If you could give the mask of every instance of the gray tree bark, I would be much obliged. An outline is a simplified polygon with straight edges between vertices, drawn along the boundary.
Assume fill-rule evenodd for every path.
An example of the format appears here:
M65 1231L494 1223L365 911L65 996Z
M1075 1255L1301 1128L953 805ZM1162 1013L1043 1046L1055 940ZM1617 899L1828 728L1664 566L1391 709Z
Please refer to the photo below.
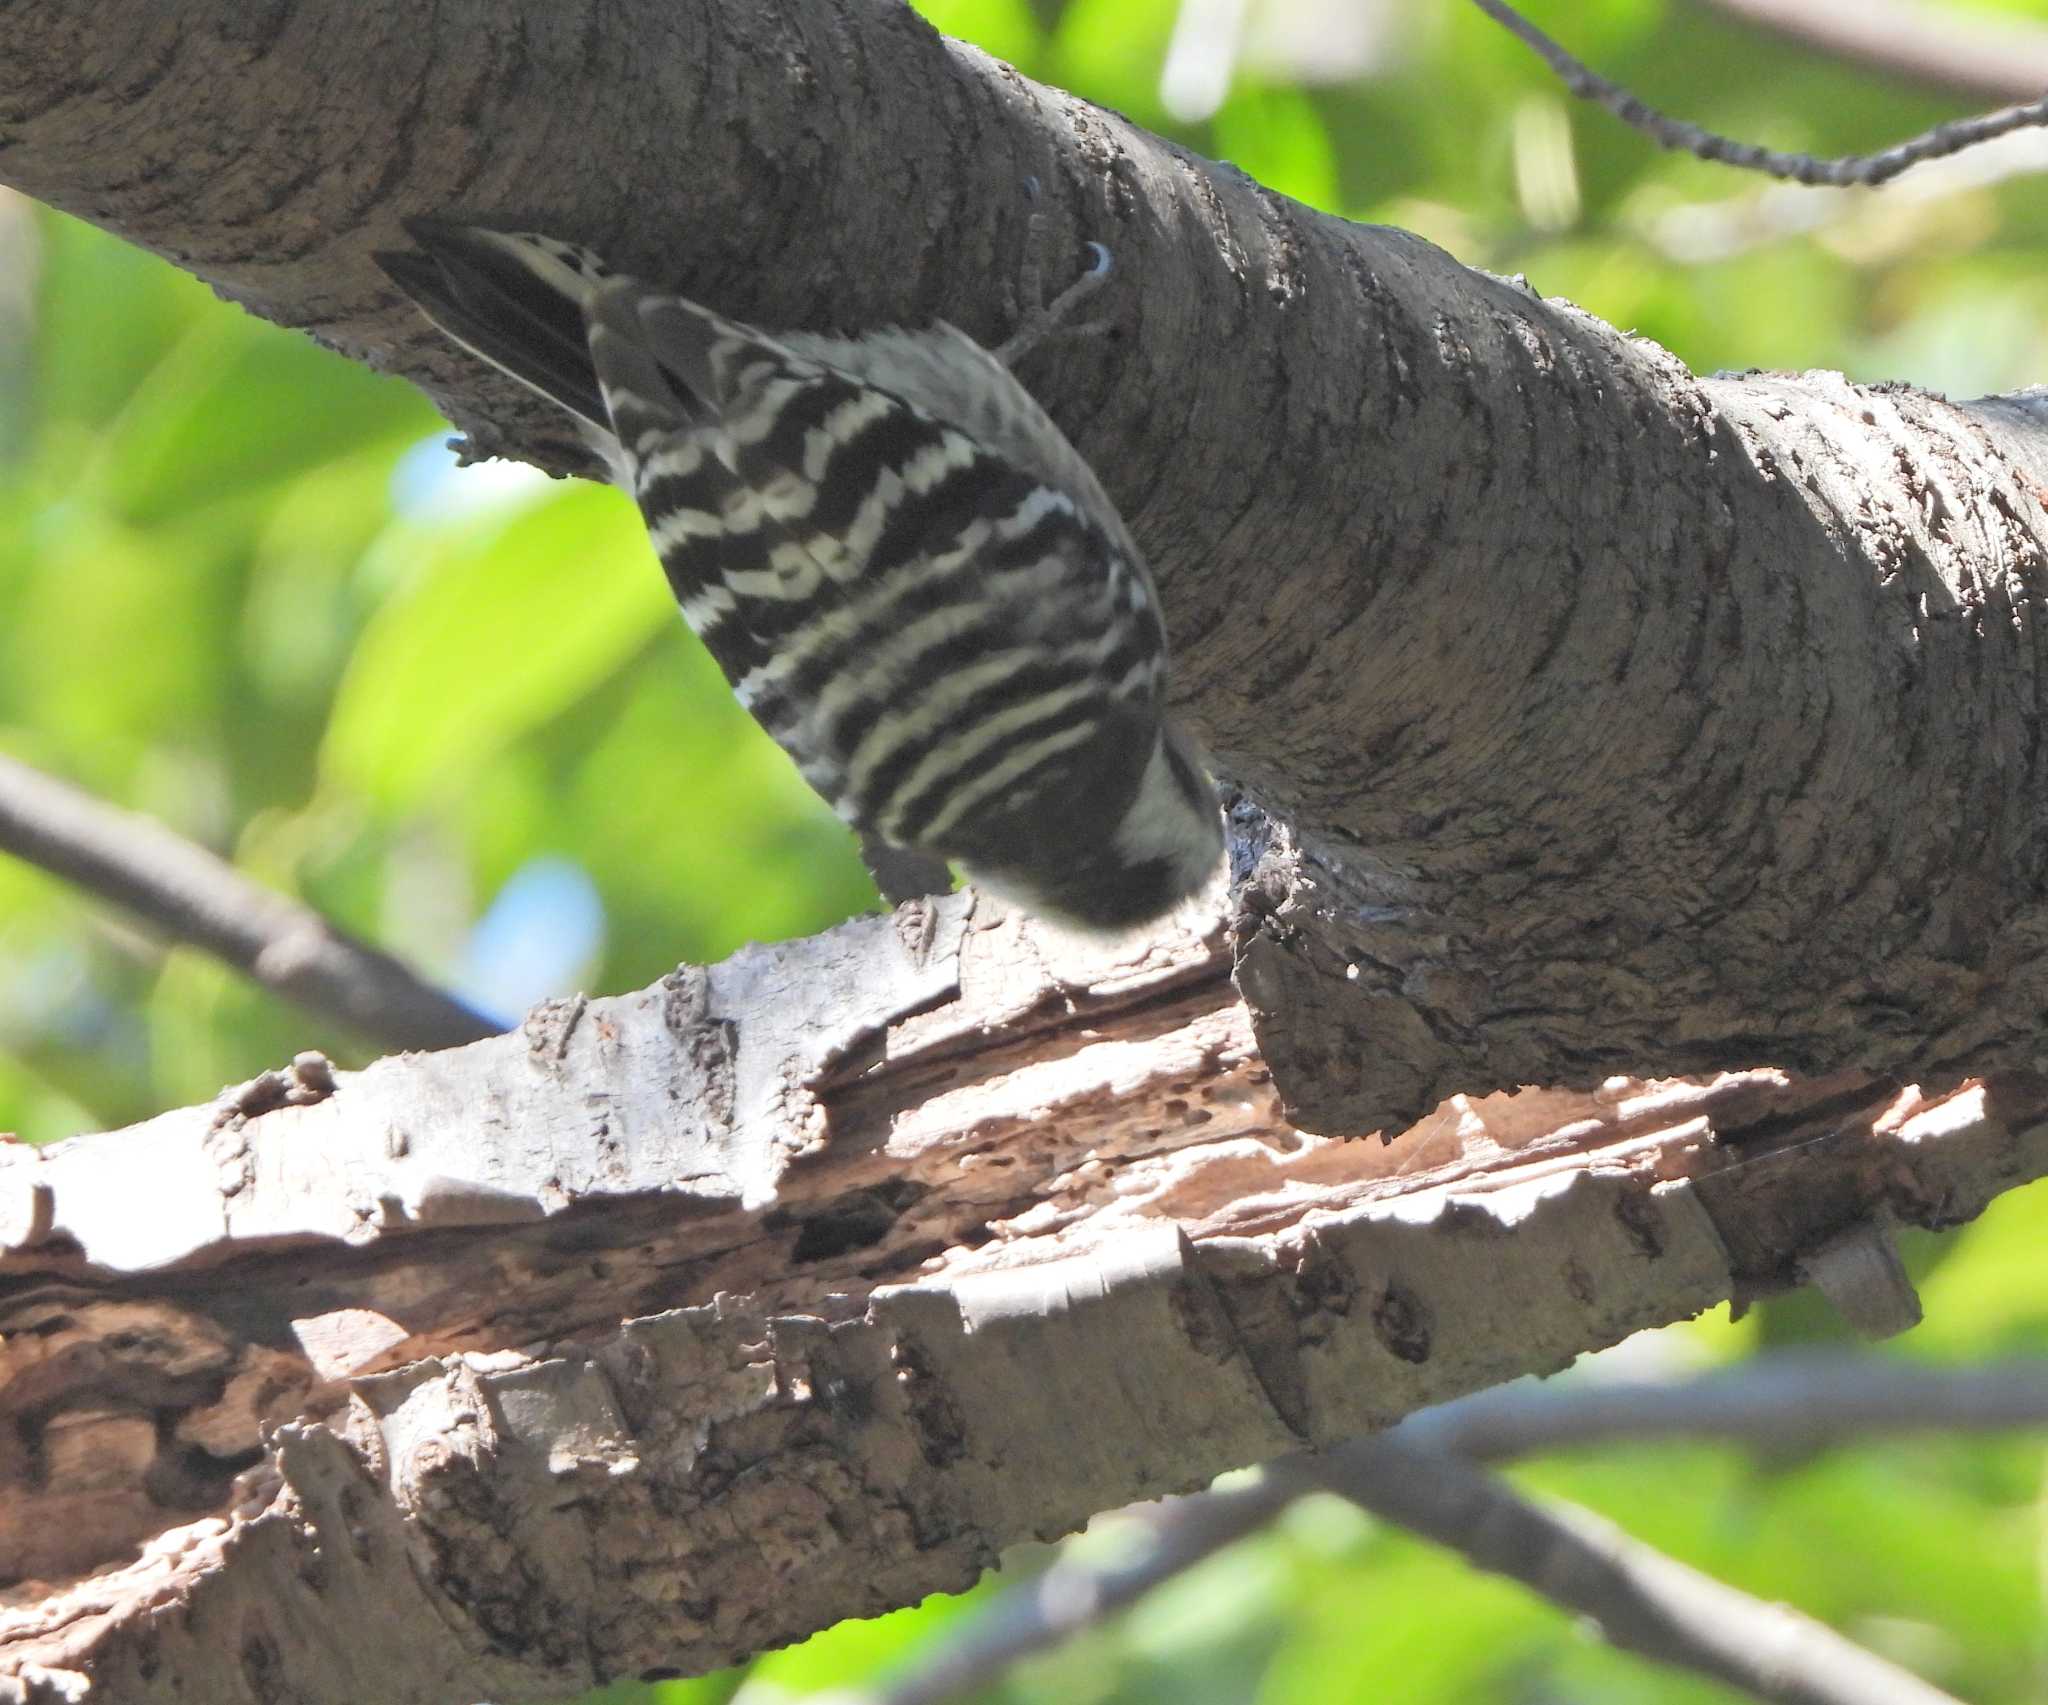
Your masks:
M1107 242L1119 269L1097 305L1119 335L1048 347L1023 373L1102 475L1160 576L1183 709L1239 789L1234 919L1104 959L948 902L532 1020L522 1036L384 1064L303 1106L267 1091L5 1166L13 1228L0 1239L0 1566L33 1587L0 1629L0 1698L145 1698L172 1679L206 1699L544 1697L599 1675L705 1665L969 1578L1001 1544L1611 1342L1633 1329L1815 1273L1878 1327L1903 1318L1870 1228L1952 1223L2043 1167L2048 834L2039 625L2047 459L2035 395L1965 404L1826 374L1695 378L1664 352L1404 235L1322 217L936 35L893 0L496 1L17 0L0 19L0 180L165 254L255 310L425 384L486 452L573 465L557 426L427 333L367 260L410 211L460 212L545 228L769 326L945 319L1000 342L1038 179L1056 253Z
M1023 276L1033 177L1059 253L1106 241L1120 268L1098 305L1120 334L1041 351L1024 372L1099 471L1159 573L1177 657L1177 697L1225 772L1289 825L1240 948L1240 976L1294 1117L1323 1131L1400 1127L1454 1092L1772 1064L1937 1077L2044 1066L2039 1020L2048 1007L2048 781L2038 616L2048 450L2033 396L1965 404L1826 374L1697 379L1666 354L1520 284L1472 272L1417 238L1319 215L941 37L893 0L410 7L348 0L25 0L9 10L0 83L0 174L17 187L167 254L253 309L425 383L484 451L574 463L558 425L432 336L368 262L408 210L456 211L546 227L763 324L825 327L944 317L995 343L1013 316L1000 281Z
M835 1621L964 1586L1009 1543L1065 1533L1098 1509L1199 1485L1225 1468L1378 1428L1414 1410L1813 1273L1852 1313L1888 1302L1875 1228L1951 1223L2048 1165L2048 1102L1972 1088L1935 1100L1857 1079L1802 1084L1773 1072L1458 1101L1388 1145L1307 1135L1285 1120L1217 937L1182 932L1118 952L987 917L968 895L676 975L636 995L538 1008L519 1033L343 1074L253 1085L125 1131L0 1156L0 1544L13 1610L0 1611L0 1701L543 1700L618 1674L705 1670Z

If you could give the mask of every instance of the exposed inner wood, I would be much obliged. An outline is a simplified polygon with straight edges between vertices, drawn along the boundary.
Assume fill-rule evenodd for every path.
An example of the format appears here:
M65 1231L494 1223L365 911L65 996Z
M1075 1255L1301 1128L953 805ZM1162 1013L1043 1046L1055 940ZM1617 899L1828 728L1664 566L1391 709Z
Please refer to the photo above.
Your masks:
M138 1137L124 1132L15 1161L0 1178L38 1208L0 1264L0 1568L27 1587L122 1559L174 1522L227 1509L269 1426L338 1414L355 1379L458 1351L547 1356L606 1340L623 1320L740 1297L758 1315L858 1322L888 1285L954 1285L1056 1262L1108 1257L1147 1227L1174 1226L1199 1250L1260 1250L1284 1271L1311 1261L1319 1227L1365 1212L1481 1216L1501 1194L1598 1171L1641 1186L1644 1251L1656 1253L1654 1187L1685 1183L1709 1212L1737 1294L1788 1285L1824 1239L1878 1217L1934 1225L1974 1210L1972 1192L1917 1175L1901 1134L1984 1118L1980 1087L1926 1104L1913 1089L1855 1077L1799 1082L1767 1069L1683 1082L1456 1098L1392 1140L1319 1138L1286 1123L1217 936L1190 931L1126 964L1103 954L1055 969L1042 936L1016 919L980 928L951 900L939 907L679 976L639 996L541 1010L521 1037L375 1067L311 1106L250 1087L141 1129L162 1165L182 1146L214 1160L211 1190L130 1203L88 1238L78 1190L120 1191L119 1158L93 1183L69 1161ZM549 1160L547 1133L491 1113L493 1071L565 1090L556 1113L603 1119L616 1142L611 1179L568 1184ZM939 968L937 999L922 985L890 992L887 1017L845 1009L794 1030L769 1009L803 955L874 958L869 988ZM408 1071L442 1080L402 1090L451 1121L440 1137L484 1180L405 1176L414 1156L365 1086ZM631 1057L649 1017L694 1080L695 1100L676 1099L670 1070L641 1059L598 1091L573 1086L595 1057ZM2008 1087L2003 1123L2037 1121L2042 1097ZM773 1186L750 1200L730 1178L752 1168ZM673 1153L641 1140L649 1120L665 1125ZM753 1154L739 1169L712 1158L737 1142ZM123 1228L152 1245L135 1271Z

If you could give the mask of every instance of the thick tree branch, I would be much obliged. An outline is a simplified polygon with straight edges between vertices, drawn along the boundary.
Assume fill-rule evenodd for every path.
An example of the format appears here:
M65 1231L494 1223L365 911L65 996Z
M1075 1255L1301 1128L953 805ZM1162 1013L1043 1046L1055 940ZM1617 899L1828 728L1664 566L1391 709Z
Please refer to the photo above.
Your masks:
M1857 1224L1949 1224L2048 1164L2048 1087L1968 1090L1939 1101L1859 1079L1801 1085L1776 1074L1458 1103L1387 1146L1306 1136L1282 1117L1216 939L1185 933L1117 951L982 917L963 896L677 976L637 995L539 1009L519 1034L345 1074L327 1098L231 1100L0 1163L0 1439L0 1555L52 1583L111 1565L15 1614L0 1674L90 1673L96 1701L154 1698L173 1674L192 1698L258 1700L285 1675L306 1701L360 1697L372 1684L346 1631L372 1622L393 1632L375 1655L380 1699L535 1698L645 1668L703 1669L822 1624L963 1584L1006 1543L1065 1530L1098 1509L1201 1484L1221 1468L1339 1439L1722 1300L1791 1284L1814 1253ZM262 1661L214 1636L223 1621L250 1628Z
M1509 1457L1547 1450L1585 1450L1610 1441L1679 1438L1740 1442L1772 1449L1836 1447L1891 1432L1950 1432L2048 1426L2048 1362L2022 1360L1976 1369L1945 1369L1860 1357L1781 1354L1691 1379L1569 1378L1539 1385L1523 1382L1421 1411L1386 1435L1409 1456ZM1040 1574L1011 1586L912 1659L900 1673L872 1688L833 1697L833 1705L943 1705L993 1683L1013 1664L1115 1616L1150 1591L1261 1528L1303 1492L1326 1488L1351 1497L1350 1446L1324 1460L1297 1457L1272 1465L1249 1486L1165 1501L1124 1514L1143 1528L1135 1545L1119 1546L1111 1557L1067 1550ZM1429 1525L1468 1549L1455 1510L1438 1508ZM1415 1495L1430 1496L1445 1486L1433 1474L1416 1484ZM1545 1597L1556 1598L1546 1577L1526 1582ZM1779 1627L1767 1606L1743 1612L1752 1624L1762 1614ZM1401 1513L1383 1499L1378 1513L1397 1522Z
M997 280L1021 272L1035 176L1054 243L1107 242L1120 262L1100 305L1121 335L1034 355L1023 371L1097 466L1156 566L1177 655L1177 697L1226 770L1284 818L1260 849L1256 911L1234 971L1296 1122L1335 1132L1402 1127L1454 1092L1776 1063L1812 1075L1848 1068L1933 1082L2037 1066L2048 985L2048 731L2038 615L2045 540L2041 411L2025 398L1971 405L1819 375L1696 379L1659 350L1403 236L1318 216L932 33L893 0L629 0L583 16L532 0L454 0L424 16L391 0L203 1L168 11L133 0L33 0L10 11L0 61L0 176L167 253L272 316L425 381L485 447L567 463L560 431L422 330L368 264L407 210L458 210L548 227L767 324L850 325L945 316L994 344L1006 334Z
M1283 816L1237 810L1246 901L1236 929L1092 955L949 899L610 1000L545 1008L517 1035L370 1069L315 1106L236 1098L40 1156L7 1156L0 1284L0 1555L59 1584L4 1626L16 1696L123 1698L530 1699L645 1667L703 1668L831 1620L965 1582L1000 1544L1305 1444L1324 1443L1729 1297L1782 1286L1859 1227L1951 1224L2048 1165L2038 1014L2048 1008L2048 766L2039 611L2048 455L2033 398L1965 405L1823 375L1696 379L1660 351L1402 236L1326 220L934 35L893 0L626 0L595 10L528 0L191 0L18 0L0 27L0 178L175 257L260 310L430 384L486 448L569 462L557 430L419 329L367 262L409 210L451 210L541 225L770 325L950 318L995 345L1039 178L1057 240L1108 242L1120 263L1100 305L1122 334L1032 356L1023 371L1096 464L1159 570L1186 707L1227 770ZM1397 1130L1454 1096L1387 1148L1304 1133ZM1529 1082L1582 1091L1478 1097Z
M1102 1562L1067 1550L1040 1574L1009 1588L891 1678L871 1687L814 1698L809 1705L945 1705L995 1683L1008 1668L1025 1658L1055 1648L1122 1612L1150 1591L1261 1529L1311 1486L1290 1464L1266 1471L1250 1486L1165 1500L1125 1514L1145 1522L1149 1530L1132 1555Z
M117 808L0 754L0 850L21 857L128 911L171 940L197 946L320 1018L390 1049L451 1047L496 1033L501 1028L421 979L401 962L340 932L310 908L263 887L220 858L151 819Z

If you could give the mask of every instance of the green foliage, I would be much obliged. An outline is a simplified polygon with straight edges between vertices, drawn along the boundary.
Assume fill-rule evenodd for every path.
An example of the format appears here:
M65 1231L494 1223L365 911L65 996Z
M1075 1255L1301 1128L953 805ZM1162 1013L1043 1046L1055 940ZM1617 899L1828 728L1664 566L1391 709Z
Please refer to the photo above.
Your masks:
M171 823L441 976L475 975L485 999L516 987L476 971L480 920L544 858L585 872L602 905L602 936L565 955L555 987L637 987L677 962L820 927L872 901L845 836L743 714L678 622L624 503L593 488L433 472L438 423L416 394L242 315L168 267L81 226L0 201L0 287L20 257L36 278L25 347L0 317L0 746ZM1820 200L1662 152L1558 90L1527 52L1464 5L1380 6L1371 63L1330 82L1323 52L1275 58L1261 46L1262 6L1213 112L1176 122L1160 82L1177 0L922 0L937 25L1331 213L1401 225L1664 343L1697 367L1831 367L1968 394L2048 379L2048 215L2034 179ZM1620 1657L1526 1595L1320 1498L1084 1639L1026 1664L982 1698L1006 1705L1398 1701L1405 1705L1707 1705L1727 1692ZM1697 1566L1820 1615L1982 1705L2041 1697L2039 1448L2007 1440L1903 1444L1768 1461L1717 1450L1611 1451L1529 1465L1527 1488L1578 1500ZM353 1060L365 1052L187 952L168 952L36 872L0 861L0 1125L38 1139L144 1117L320 1043ZM1830 152L1873 149L1957 108L1673 0L1535 9L1582 57L1675 114L1747 138ZM1894 1352L1958 1361L2048 1347L2048 1202L2023 1191L1953 1238L1913 1240L1929 1321ZM994 1583L765 1656L744 1676L608 1688L606 1705L752 1705L872 1679L972 1612ZM1838 1331L1808 1301L1667 1333L1665 1343L1719 1358ZM1117 1544L1114 1520L1082 1543Z
M0 487L0 747L164 820L444 978L463 977L476 925L515 873L552 854L586 870L603 901L603 940L572 953L560 976L605 991L640 985L677 963L826 926L874 899L847 837L743 712L681 625L627 503L590 485L456 472L437 442L446 432L416 393L216 301L191 278L80 225L6 205L8 252L33 268L34 336ZM36 1140L127 1121L210 1094L314 1042L360 1061L361 1042L278 1006L198 956L162 948L32 872L0 864L0 1125ZM498 1009L532 996L485 982L472 993Z
M323 781L400 818L465 774L475 773L608 681L675 618L674 604L658 574L647 574L645 532L623 493L583 485L532 506L514 505L485 525L470 521L451 528L406 530L388 541L410 570L364 627L334 696L318 764Z

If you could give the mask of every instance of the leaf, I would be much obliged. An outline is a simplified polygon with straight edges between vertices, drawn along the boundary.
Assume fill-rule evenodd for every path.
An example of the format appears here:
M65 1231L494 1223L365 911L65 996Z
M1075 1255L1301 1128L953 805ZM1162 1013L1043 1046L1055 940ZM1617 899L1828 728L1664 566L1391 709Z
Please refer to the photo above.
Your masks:
M89 472L107 507L143 525L210 505L218 495L276 482L380 439L393 448L427 430L435 416L412 388L321 350L305 338L245 317L208 317L188 331L139 385L107 432Z
M1216 150L1269 188L1318 208L1335 212L1341 201L1336 157L1327 126L1313 99L1299 89L1269 85L1238 87L1211 119Z
M171 345L195 324L222 317L222 307L199 281L153 256L79 221L46 210L35 227L40 249L36 296L35 405L44 423L103 426L114 417Z
M1044 51L1045 35L1026 0L917 0L916 9L938 30L1029 71Z
M1177 0L1075 0L1062 13L1055 31L1049 75L1054 82L1127 114L1137 122L1158 127L1166 122L1159 91L1160 69L1179 9Z
M491 759L511 738L552 716L619 668L657 632L679 619L632 506L615 491L587 486L565 492L489 527L441 537L399 523L379 549L424 556L415 579L374 616L341 683L319 761L323 781L359 791L390 812L416 808L431 788Z
M775 1700L872 1677L897 1664L967 1610L977 1596L933 1593L916 1606L862 1620L848 1619L794 1646L763 1656L750 1667L742 1701L756 1695Z

